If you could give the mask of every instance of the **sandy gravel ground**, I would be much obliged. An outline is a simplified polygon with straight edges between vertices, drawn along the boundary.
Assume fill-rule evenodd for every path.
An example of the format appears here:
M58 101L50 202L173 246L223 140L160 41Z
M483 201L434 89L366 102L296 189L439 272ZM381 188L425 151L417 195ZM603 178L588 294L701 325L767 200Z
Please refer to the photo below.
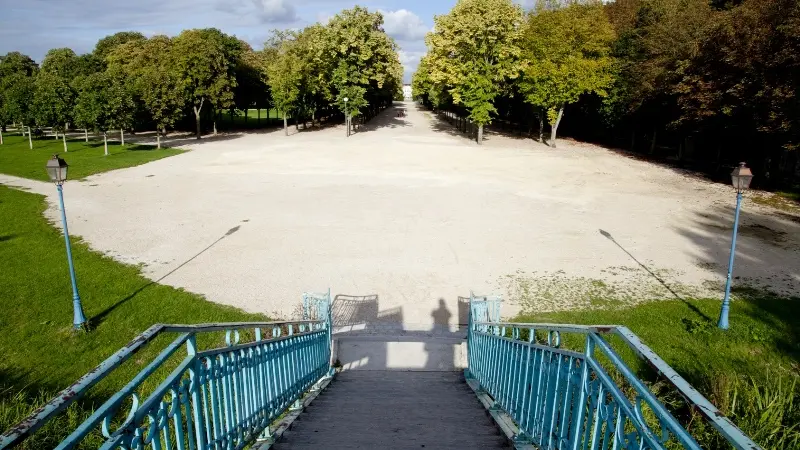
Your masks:
M99 175L65 186L71 232L84 237L94 248L127 263L142 264L147 277L205 295L213 301L278 316L292 315L303 291L332 289L333 293L372 297L351 299L349 319L398 321L413 329L465 320L466 309L458 299L471 291L502 294L511 299L502 311L508 316L522 309L542 310L594 306L603 295L631 302L688 295L717 294L722 287L728 252L734 195L728 187L593 146L564 142L555 150L534 142L489 134L486 144L479 147L428 113L406 103L407 117L399 118L391 108L348 140L342 127L295 132L287 138L279 131L173 141L173 145L184 143L192 152L140 166ZM736 272L745 281L796 294L800 273L798 220L796 216L765 209L745 200ZM55 199L52 185L0 176L0 182L22 186Z

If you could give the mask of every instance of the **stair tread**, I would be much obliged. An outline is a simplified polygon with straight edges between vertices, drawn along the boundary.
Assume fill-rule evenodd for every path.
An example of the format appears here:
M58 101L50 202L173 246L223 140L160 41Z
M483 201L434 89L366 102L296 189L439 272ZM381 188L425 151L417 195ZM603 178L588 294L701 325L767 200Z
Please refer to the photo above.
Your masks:
M477 449L506 448L508 443L464 381L460 372L369 372L347 371L338 375L331 384L297 419L274 448L278 450L321 447L337 449L377 448L386 449L417 449L421 448L452 449Z

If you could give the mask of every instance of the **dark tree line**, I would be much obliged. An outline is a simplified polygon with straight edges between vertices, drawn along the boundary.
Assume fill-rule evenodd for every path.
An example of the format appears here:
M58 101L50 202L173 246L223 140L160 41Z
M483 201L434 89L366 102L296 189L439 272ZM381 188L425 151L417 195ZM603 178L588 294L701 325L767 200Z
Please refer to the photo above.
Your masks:
M756 185L768 188L796 188L798 183L800 135L800 3L796 0L619 0L602 4L598 1L542 0L522 18L515 18L520 33L497 31L487 40L506 44L505 58L516 65L516 72L497 81L492 105L482 107L492 115L479 120L496 128L511 128L540 136L546 122L564 134L632 151L644 157L658 159L704 171L718 178L726 177L734 163L746 160L757 172ZM453 96L471 82L481 94L490 91L465 75L458 79L442 75L435 58L450 64L454 53L437 53L448 30L437 28L428 39L430 49L415 77L415 96L430 106L448 110L465 117L478 119L468 104ZM569 65L582 60L586 64L577 71ZM468 2L462 0L451 15ZM594 12L599 9L605 17L601 19ZM592 75L583 80L575 74ZM609 36L604 23L611 25ZM483 16L495 14L489 9Z

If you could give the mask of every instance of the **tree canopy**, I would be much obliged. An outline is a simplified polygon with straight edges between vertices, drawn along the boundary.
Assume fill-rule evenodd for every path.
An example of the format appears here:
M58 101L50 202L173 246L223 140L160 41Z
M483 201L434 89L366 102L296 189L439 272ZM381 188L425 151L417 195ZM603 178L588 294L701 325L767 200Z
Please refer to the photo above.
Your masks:
M610 54L615 35L614 31L600 4L573 4L564 8L546 8L543 4L529 13L524 29L523 43L525 64L519 86L526 102L537 107L545 114L551 127L550 145L555 146L557 128L563 116L565 106L578 101L583 94L594 93L605 96L605 90L613 81L612 75L613 59Z
M800 4L795 0L590 0L538 0L522 18L509 0L459 0L450 12L435 19L436 26L426 39L428 52L421 60L412 82L415 99L430 107L450 110L481 125L501 120L529 130L530 118L540 116L540 137L546 117L551 129L550 145L555 143L556 129L577 138L589 139L689 165L723 178L734 164L745 159L760 175L761 186L794 187L800 170L800 77Z
M464 106L470 119L479 125L478 143L482 141L482 127L492 121L492 113L496 112L493 101L503 90L505 84L518 77L521 67L520 57L521 53L520 42L523 13L521 8L510 0L460 0L449 14L435 17L435 30L427 35L426 40L429 52L424 64L421 76L425 79L416 83L427 84L429 96L434 88L442 94L432 96L440 102L446 101L446 95L455 104Z

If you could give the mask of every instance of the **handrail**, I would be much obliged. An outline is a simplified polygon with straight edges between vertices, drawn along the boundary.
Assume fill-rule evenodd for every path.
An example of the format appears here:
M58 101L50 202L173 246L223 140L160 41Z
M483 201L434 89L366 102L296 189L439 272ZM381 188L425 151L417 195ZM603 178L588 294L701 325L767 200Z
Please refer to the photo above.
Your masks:
M331 372L330 316L315 320L192 324L155 324L142 333L16 425L0 435L0 450L8 449L24 441L158 336L164 333L181 333L122 388L114 394L60 444L58 449L72 448L100 425L107 440L103 447L114 448L126 441L163 439L152 434L155 429L169 441L169 417L174 423L175 441L181 449L187 433L194 433L198 443L251 439L268 431L269 422L301 396L303 392ZM185 344L188 355L159 386L144 403L140 404L137 389ZM198 349L196 338L199 334L225 331L225 346L202 351ZM114 433L110 428L115 415L126 401L133 405L127 417ZM252 342L241 343L239 330L252 329ZM178 417L185 422L178 426L176 416L181 416L182 404L189 417ZM317 302L330 304L330 297L320 295ZM140 430L145 419L150 421L147 432ZM161 398L171 392L173 398L169 402ZM246 391L245 386L252 388L254 392Z
M532 377L550 380L548 370L556 370L551 367L554 363L570 377L581 377L581 387L577 390L579 410L563 414L584 414L587 407L601 408L599 400L592 403L590 396L598 394L596 385L589 389L590 379L604 379L605 370L595 356L595 351L600 351L603 356L636 392L632 414L615 419L640 430L639 438L650 442L649 434L657 437L657 442L648 448L661 448L673 436L685 448L699 448L698 444L655 397L601 335L616 335L642 359L654 369L735 448L752 450L760 448L682 377L626 327L617 325L585 325L542 323L506 323L486 319L484 299L472 296L470 302L470 321L468 331L469 376L477 379L483 389L487 390L501 406L507 407L509 415L520 424L520 429L524 431L531 421L526 415L531 414L531 402L536 400L519 399L525 395L504 392L508 389L526 389L520 383L530 383ZM579 356L565 354L561 348L561 333L586 335L585 353ZM612 382L610 394L618 411L626 410L631 403ZM595 421L594 425L577 418L571 427L582 427L587 434L583 437L576 435L569 438L575 446L582 439L588 439L589 427L604 425ZM647 425L642 402L650 409L661 426L660 433L654 433ZM499 382L497 377L501 373L511 378L510 385ZM574 366L563 370L561 358L568 358ZM491 361L492 356L504 358L504 365ZM544 341L537 337L537 333L547 335ZM486 367L491 367L491 376L487 378ZM545 443L537 442L543 448L550 448ZM515 374L515 367L525 371ZM558 389L573 389L572 385ZM478 316L485 320L473 320ZM561 378L556 378L557 386Z

